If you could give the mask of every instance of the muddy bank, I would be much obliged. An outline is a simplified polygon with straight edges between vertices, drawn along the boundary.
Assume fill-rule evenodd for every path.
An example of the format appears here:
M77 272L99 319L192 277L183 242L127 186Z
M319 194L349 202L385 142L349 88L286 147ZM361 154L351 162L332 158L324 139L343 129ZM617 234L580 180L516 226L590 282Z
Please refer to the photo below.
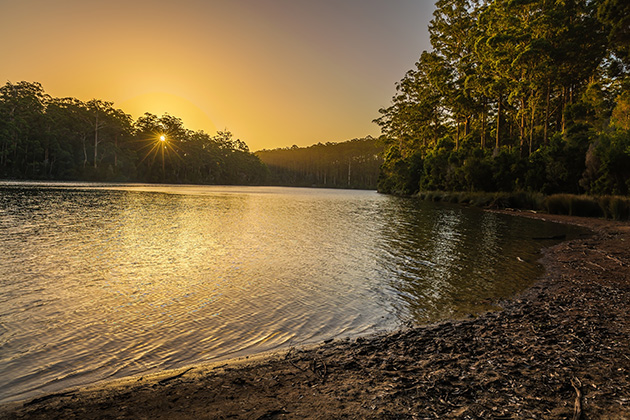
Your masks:
M0 417L10 419L104 419L108 418L151 419L212 419L233 418L256 419L290 418L425 419L442 418L465 419L577 418L590 419L630 419L630 225L626 223L522 213L527 216L584 225L594 230L593 236L569 241L545 250L542 261L546 269L545 275L521 296L502 304L504 310L464 320L408 329L388 334L347 340L338 340L307 349L295 348L270 356L245 359L233 363L202 366L62 393L0 407Z

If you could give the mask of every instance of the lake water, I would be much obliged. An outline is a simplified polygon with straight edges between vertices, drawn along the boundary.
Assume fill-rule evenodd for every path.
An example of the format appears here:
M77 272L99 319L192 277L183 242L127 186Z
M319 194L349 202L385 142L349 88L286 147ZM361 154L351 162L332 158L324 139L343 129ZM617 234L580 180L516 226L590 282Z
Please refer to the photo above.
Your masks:
M397 328L407 323L425 323L491 309L492 301L513 295L527 287L540 272L536 263L542 243L531 238L576 233L566 226L383 195L374 192L264 187L226 187L18 183L0 182L0 402L33 397L77 385L250 354L285 347Z

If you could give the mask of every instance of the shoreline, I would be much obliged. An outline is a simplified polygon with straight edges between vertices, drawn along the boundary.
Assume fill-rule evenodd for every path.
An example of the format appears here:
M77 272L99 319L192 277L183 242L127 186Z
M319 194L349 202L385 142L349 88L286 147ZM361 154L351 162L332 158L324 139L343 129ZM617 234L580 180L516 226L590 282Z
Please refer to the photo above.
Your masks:
M501 304L502 310L463 320L449 321L390 332L290 349L97 384L0 406L0 417L8 419L55 419L145 418L160 419L235 418L260 419L283 418L557 418L630 419L630 242L630 223L525 212L500 211L509 214L583 226L593 230L593 236L566 241L543 250L541 261L546 271L529 289Z

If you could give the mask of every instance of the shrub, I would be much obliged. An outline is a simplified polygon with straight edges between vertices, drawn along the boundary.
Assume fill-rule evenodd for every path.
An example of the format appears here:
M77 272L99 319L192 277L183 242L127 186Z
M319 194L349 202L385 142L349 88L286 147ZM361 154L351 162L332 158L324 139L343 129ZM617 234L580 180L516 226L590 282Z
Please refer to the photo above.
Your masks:
M508 198L511 207L521 209L537 210L542 208L542 204L543 198L542 194L521 191L510 194Z
M618 220L630 220L630 198L618 196L604 196L596 197L584 195L562 194L556 194L545 197L539 193L521 191L513 193L501 192L494 193L470 192L423 191L417 194L418 198L429 201L465 204L477 207L502 209L511 208L533 210L541 210L551 214L566 215L586 217L601 217Z
M573 196L570 196L569 203L569 215L587 217L600 217L604 216L604 212L596 199L592 197L588 196L582 196L577 195Z
M544 201L544 208L548 213L553 214L569 214L570 208L570 195L566 194L555 194L547 197Z
M615 220L630 220L630 199L623 197L614 196L610 198L609 204L610 212L611 217Z

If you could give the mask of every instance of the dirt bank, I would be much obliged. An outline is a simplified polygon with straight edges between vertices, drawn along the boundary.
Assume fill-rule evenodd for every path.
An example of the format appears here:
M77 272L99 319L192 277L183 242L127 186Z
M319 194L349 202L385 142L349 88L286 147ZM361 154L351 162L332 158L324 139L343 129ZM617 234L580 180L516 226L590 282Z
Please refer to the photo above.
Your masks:
M630 419L630 224L590 219L524 214L528 216L584 225L594 230L593 237L569 241L545 250L542 261L546 269L545 276L522 295L502 305L504 310L461 321L443 323L364 338L335 341L308 349L291 349L272 356L242 360L236 363L196 367L146 378L133 378L101 386L63 393L0 407L0 417L8 419L115 419L218 419L227 418L262 419L286 418L429 419L535 419Z

